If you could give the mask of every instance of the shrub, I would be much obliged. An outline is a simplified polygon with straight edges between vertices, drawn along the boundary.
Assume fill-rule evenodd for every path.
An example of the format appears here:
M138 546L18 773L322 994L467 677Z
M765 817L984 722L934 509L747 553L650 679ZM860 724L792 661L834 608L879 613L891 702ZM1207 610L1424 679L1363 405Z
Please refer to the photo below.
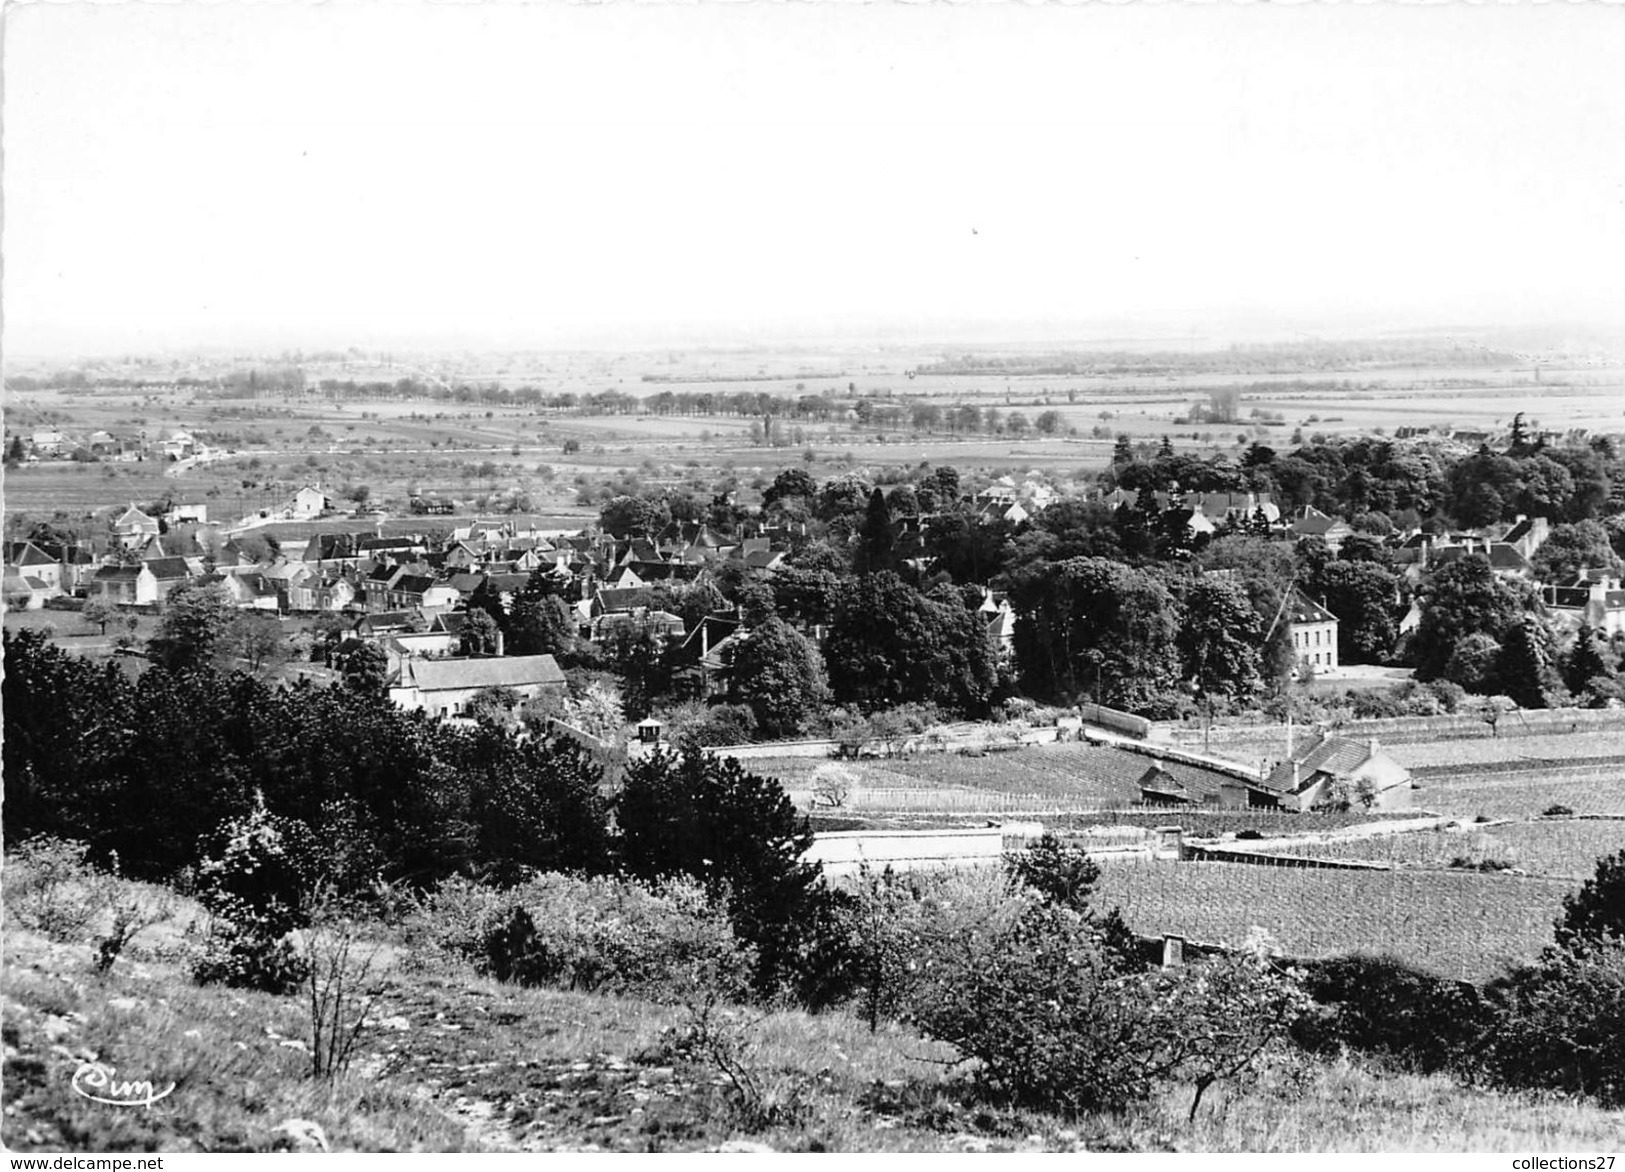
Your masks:
M909 1017L927 1035L955 1046L964 1057L977 1060L973 1078L984 1095L1019 1106L1071 1114L1096 1109L1117 1109L1149 1096L1156 1080L1152 1051L1153 1009L1139 976L1122 972L1097 927L1081 914L1055 905L1029 904L1011 926L971 927L956 933L951 945L927 960Z
M290 941L289 934L309 924L307 901L313 884L309 861L316 855L312 834L302 822L270 814L257 794L255 806L244 816L226 821L217 831L210 855L198 866L197 897L214 916L205 952L194 968L194 978L201 983L218 983L286 994L303 984L309 973L308 964Z
M23 926L38 931L52 939L66 943L84 938L103 905L96 871L88 861L88 847L81 842L40 835L21 842L6 852L4 904Z
M1301 1018L1294 1032L1299 1043L1312 1050L1334 1052L1343 1046L1387 1060L1406 1070L1423 1073L1470 1065L1490 1016L1487 1006L1474 988L1430 975L1391 957L1354 955L1318 962L1309 967L1304 984L1306 993L1319 1007Z
M1584 883L1580 889L1564 898L1564 913L1555 924L1555 937L1558 947L1572 951L1579 951L1602 944L1607 938L1625 942L1625 849L1598 860L1595 876Z
M504 893L460 882L443 885L427 903L430 920L441 923L441 946L475 961L478 968L502 981L644 996L663 1001L679 1000L699 978L730 996L743 995L753 959L750 950L737 939L724 911L709 901L699 884L679 879L655 885L604 877L587 879L546 873Z
M1015 886L1028 888L1045 902L1086 916L1102 933L1103 939L1125 968L1139 967L1138 949L1132 935L1116 909L1102 915L1091 912L1089 897L1100 875L1099 866L1080 848L1065 844L1053 834L1045 834L1026 849L1005 855L1005 868Z
M332 1081L348 1067L372 1009L382 992L379 948L362 944L359 923L327 899L321 909L313 918L313 925L304 935L302 956L310 1020L311 1073L313 1077Z
M1541 1089L1591 1096L1607 1107L1625 1106L1625 943L1613 938L1579 953L1554 948L1537 965L1523 968L1494 990L1500 1012L1490 1036L1488 1069L1493 1080L1508 1087Z
M1565 805L1559 804L1555 804L1543 810L1543 816L1552 817L1557 817L1570 816L1574 813L1573 809Z

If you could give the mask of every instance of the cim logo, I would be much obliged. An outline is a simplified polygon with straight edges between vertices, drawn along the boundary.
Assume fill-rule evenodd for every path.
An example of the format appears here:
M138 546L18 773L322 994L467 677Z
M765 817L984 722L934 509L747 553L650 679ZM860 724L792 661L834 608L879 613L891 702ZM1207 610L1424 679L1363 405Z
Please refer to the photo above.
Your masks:
M116 1068L92 1062L81 1065L74 1073L71 1084L76 1093L90 1100L112 1106L150 1106L173 1092L177 1084L173 1083L159 1092L150 1080L122 1081L116 1078Z

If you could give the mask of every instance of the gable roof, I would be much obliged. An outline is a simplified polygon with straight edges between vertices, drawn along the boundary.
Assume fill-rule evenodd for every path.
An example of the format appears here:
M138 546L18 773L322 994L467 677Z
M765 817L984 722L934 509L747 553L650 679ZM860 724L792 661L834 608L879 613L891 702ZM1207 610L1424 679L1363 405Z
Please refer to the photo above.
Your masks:
M1295 589L1290 597L1286 614L1289 623L1300 624L1338 622L1337 618L1328 611L1325 607L1310 599L1300 591Z
M655 593L650 587L636 587L627 589L601 588L598 592L598 601L605 612L629 611L637 607L648 607L653 605Z
M563 685L567 679L553 656L545 655L443 660L408 660L402 664L399 687L426 692L492 687L517 687L535 685Z
M191 576L191 570L183 557L162 557L147 560L145 564L149 567L154 576L161 581L187 578Z
M51 557L33 543L25 541L7 543L4 561L9 565L21 566L46 565L59 565L58 560Z
M142 572L149 572L153 563L143 562L136 565L109 565L101 567L94 576L94 581L104 581L121 580L132 581L138 579Z
M1315 744L1298 752L1295 757L1278 763L1268 776L1266 786L1281 792L1290 792L1308 785L1317 773L1325 773L1337 777L1347 777L1376 755L1370 743L1347 738L1327 735ZM1298 780L1294 786L1294 764L1296 769Z

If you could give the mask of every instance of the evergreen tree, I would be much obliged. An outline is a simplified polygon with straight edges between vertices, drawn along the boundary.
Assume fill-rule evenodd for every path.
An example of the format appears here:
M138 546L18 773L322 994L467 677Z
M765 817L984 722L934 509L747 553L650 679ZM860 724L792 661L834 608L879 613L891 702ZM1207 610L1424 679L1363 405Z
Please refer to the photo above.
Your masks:
M1571 693L1578 696L1584 693L1592 680L1598 677L1609 677L1611 673L1599 647L1593 628L1588 624L1581 626L1564 664L1564 680Z
M864 520L858 534L858 545L854 558L854 569L861 574L893 570L897 567L896 538L889 505L881 489L877 485L870 494Z
M1120 433L1116 438L1111 458L1111 462L1114 467L1133 463L1135 459L1135 454L1130 436L1126 433Z

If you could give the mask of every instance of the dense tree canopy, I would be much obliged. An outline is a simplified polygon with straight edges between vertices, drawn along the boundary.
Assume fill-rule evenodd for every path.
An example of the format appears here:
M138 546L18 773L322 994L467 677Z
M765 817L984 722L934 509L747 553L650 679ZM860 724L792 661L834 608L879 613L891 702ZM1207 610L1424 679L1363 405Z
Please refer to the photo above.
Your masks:
M843 587L824 651L835 699L873 709L911 702L935 703L946 709L970 715L984 713L997 683L995 656L981 619L951 593L924 595L894 574L884 573L857 578Z
M1011 581L1011 600L1017 614L1016 653L1024 684L1033 695L1065 701L1082 696L1135 712L1161 712L1173 705L1181 666L1176 641L1180 616L1177 603L1164 585L1145 572L1100 558L1074 558L1043 570L1030 571Z

